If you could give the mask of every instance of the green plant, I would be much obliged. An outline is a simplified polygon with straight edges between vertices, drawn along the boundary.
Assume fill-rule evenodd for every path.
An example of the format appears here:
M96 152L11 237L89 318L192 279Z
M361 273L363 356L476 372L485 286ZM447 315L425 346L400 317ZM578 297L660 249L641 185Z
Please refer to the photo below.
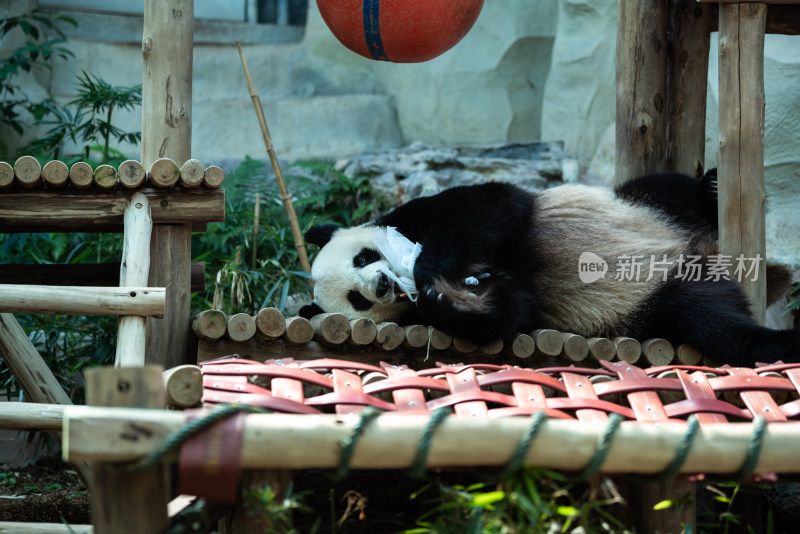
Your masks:
M752 533L763 531L751 525L743 523L743 516L733 510L735 502L740 510L737 497L744 494L757 494L763 491L766 486L750 484L745 484L738 482L720 482L718 483L705 485L705 489L713 495L713 501L720 504L721 508L707 509L709 508L698 509L698 531L702 532L726 534L730 531L741 532L746 531ZM764 532L770 533L774 532L774 520L771 508L767 513Z
M141 138L141 132L126 132L113 125L112 120L114 109L131 110L141 104L141 84L129 87L113 86L101 78L83 71L81 75L77 77L78 85L77 97L64 106L60 106L50 101L43 102L33 110L37 124L51 126L47 133L31 142L25 149L30 153L51 155L55 160L61 156L60 152L64 143L69 140L83 145L81 157L88 159L93 149L99 151L101 163L108 163L111 152L110 141L112 137L118 142L127 142L137 144Z
M36 67L51 68L51 60L67 59L75 55L62 45L66 42L66 36L55 23L60 22L77 26L76 22L71 18L55 13L35 9L28 13L13 17L5 16L0 27L0 43L14 30L19 29L24 35L24 44L11 51L9 55L0 60L0 125L8 126L21 136L24 130L24 124L21 112L26 110L35 115L36 111L44 103L32 101L15 82L17 77L24 72L30 72ZM55 34L58 37L47 39L43 28ZM3 144L0 148L0 154L6 153L10 148Z
M4 472L0 472L0 485L10 486L14 486L17 481L18 473L7 471Z
M294 494L292 484L290 483L283 496L279 496L278 492L269 485L254 489L242 491L243 503L249 516L257 516L264 527L264 533L274 533L293 534L297 532L294 527L293 512L310 513L312 510L302 502L305 493ZM318 526L314 526L311 532L316 532Z

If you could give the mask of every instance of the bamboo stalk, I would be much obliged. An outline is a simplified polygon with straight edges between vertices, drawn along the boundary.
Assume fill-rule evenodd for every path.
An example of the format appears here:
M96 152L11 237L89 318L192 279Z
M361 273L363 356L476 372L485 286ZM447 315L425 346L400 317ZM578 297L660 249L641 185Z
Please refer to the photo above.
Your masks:
M56 160L52 160L45 164L42 170L42 178L47 186L59 188L65 185L69 179L69 169L64 162Z
M255 271L257 259L258 238L260 219L260 193L255 193L254 212L253 236L252 259L251 266Z
M327 415L256 414L246 416L241 461L241 468L332 468L341 464L341 442L351 436L359 421L358 417ZM184 425L185 417L182 413L153 410L70 406L65 409L65 437L63 451L66 460L131 461L151 452L171 433ZM528 418L474 418L450 416L436 429L429 452L428 466L435 467L494 466L507 464L531 422ZM663 471L673 459L688 426L682 422L661 422L658 426L641 423L622 424L617 431L600 471L608 473L655 473ZM406 468L414 463L421 437L430 417L426 415L384 414L371 422L363 432L354 451L351 464L352 468ZM547 419L542 425L525 458L525 463L555 469L576 470L586 466L595 454L598 440L605 430L605 425L588 425L580 421ZM733 473L739 470L745 459L754 428L750 422L700 426L680 473ZM767 425L755 473L800 473L800 456L796 455L794 445L800 437L800 422ZM128 438L133 424L138 429L136 441Z
M166 292L164 288L132 287L93 287L20 285L11 284L4 285L0 295L0 311L15 313L86 315L135 315L153 317L163 317L164 313Z
M310 273L311 267L307 255L302 234L292 201L275 153L259 97L255 92L241 45L237 40L237 46L247 81L251 99L254 105L265 144L276 178L286 210L299 260L303 270Z
M41 184L41 166L37 160L31 156L22 156L15 161L14 168L14 173L19 184L25 188L33 188Z
M60 432L62 428L63 412L63 406L59 404L54 404L27 402L3 402L0 412L0 429L6 430L29 431L47 431Z

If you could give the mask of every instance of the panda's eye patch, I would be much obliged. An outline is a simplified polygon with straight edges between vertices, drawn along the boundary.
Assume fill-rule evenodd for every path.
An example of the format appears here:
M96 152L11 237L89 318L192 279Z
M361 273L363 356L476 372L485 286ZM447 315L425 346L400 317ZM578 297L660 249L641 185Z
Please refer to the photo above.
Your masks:
M353 263L354 267L359 268L365 267L365 266L378 261L382 258L379 252L373 249L363 248L353 259Z
M373 304L373 302L364 297L359 291L352 290L347 293L347 298L355 310L360 311L365 311L371 308Z

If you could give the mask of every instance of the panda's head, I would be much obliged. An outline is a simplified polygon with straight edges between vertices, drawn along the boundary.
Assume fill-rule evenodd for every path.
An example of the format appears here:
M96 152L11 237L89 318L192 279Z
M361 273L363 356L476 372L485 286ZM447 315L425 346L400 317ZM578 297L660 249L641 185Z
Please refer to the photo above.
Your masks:
M314 281L314 304L301 308L300 315L308 318L321 312L332 312L341 313L350 319L367 318L377 322L396 321L414 305L409 300L401 295L399 288L380 268L389 269L389 264L373 240L373 226L364 226L349 228L341 228L334 224L324 224L311 227L305 234L306 241L321 247L312 267L311 275Z

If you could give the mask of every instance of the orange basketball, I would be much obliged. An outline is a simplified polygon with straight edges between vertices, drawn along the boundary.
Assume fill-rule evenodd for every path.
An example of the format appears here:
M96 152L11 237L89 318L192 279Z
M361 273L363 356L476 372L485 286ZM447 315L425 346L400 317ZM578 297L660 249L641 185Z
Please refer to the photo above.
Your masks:
M411 63L427 61L440 55L454 46L469 32L481 10L484 0L317 0L317 5L324 20L338 40L349 49L367 58L398 63Z

